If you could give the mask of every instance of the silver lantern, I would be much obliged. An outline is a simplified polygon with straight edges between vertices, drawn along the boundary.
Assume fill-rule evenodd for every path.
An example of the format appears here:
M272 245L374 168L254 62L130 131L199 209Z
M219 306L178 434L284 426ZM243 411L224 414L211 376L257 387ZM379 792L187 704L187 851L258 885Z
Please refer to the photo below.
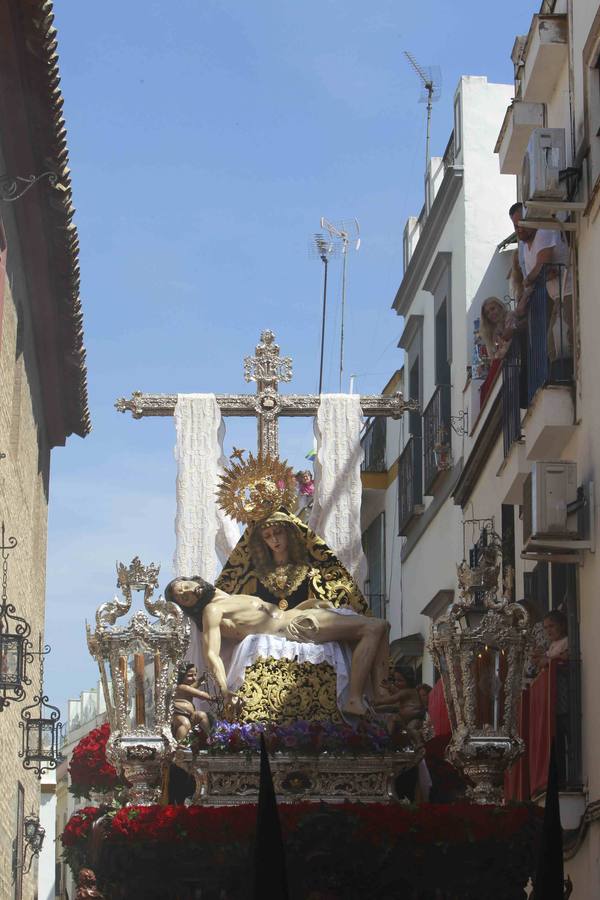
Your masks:
M444 619L432 626L429 647L441 676L453 736L447 750L448 759L467 776L470 783L466 795L475 802L502 804L504 774L524 751L524 742L518 734L518 706L522 685L525 658L529 643L528 614L521 605L512 601L505 585L511 581L510 573L499 596L502 548L500 539L493 529L493 520L487 520L470 554L469 562L463 561L458 567L459 596Z
M189 641L189 625L178 606L162 599L151 601L157 583L159 566L143 566L137 556L127 568L121 563L117 566L118 582L125 600L116 597L98 608L96 615L96 629L93 634L86 624L88 647L91 654L98 662L111 733L107 748L107 757L130 784L128 795L129 804L151 805L159 799L163 770L173 756L176 746L170 731L172 699L177 667L184 658ZM143 612L136 612L126 625L114 626L117 619L130 611L133 591L143 591L145 609L157 619L152 623Z

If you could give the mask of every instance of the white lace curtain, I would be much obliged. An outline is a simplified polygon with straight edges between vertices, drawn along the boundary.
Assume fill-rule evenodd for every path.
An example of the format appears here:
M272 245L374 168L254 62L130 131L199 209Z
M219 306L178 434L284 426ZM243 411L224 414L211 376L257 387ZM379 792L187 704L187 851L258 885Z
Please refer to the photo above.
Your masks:
M362 548L360 518L362 490L360 468L362 457L360 438L362 412L359 395L323 394L315 422L315 431L317 438L317 455L315 461L315 498L309 526L324 539L361 585L366 575L366 562Z

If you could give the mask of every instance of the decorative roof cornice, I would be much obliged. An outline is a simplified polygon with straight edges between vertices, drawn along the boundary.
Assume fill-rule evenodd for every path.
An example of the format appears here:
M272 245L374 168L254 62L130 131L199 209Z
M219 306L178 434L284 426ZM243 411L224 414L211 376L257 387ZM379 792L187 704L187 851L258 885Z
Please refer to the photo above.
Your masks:
M392 307L400 315L405 316L415 295L420 288L442 233L462 186L463 178L463 166L450 165L446 170L442 182L436 195L399 288L396 294Z
M21 67L32 153L39 171L54 171L59 185L40 196L40 209L48 251L48 267L51 278L50 285L57 323L58 360L64 435L55 436L51 443L62 443L71 432L83 436L89 433L91 426L88 403L86 357L83 339L83 317L80 299L79 239L75 224L65 122L61 111L64 102L60 88L56 34L52 0L20 0L10 5L18 25L19 48L18 53Z

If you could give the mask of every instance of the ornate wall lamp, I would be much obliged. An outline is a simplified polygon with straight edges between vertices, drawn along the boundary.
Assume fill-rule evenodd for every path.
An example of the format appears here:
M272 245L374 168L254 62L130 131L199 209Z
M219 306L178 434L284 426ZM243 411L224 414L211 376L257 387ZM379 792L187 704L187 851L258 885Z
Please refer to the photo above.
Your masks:
M25 696L25 686L32 683L27 674L27 665L34 661L29 638L31 630L29 622L15 614L15 606L8 601L7 587L9 551L17 547L17 540L13 537L5 538L5 523L2 522L0 532L0 549L2 556L2 589L0 601L0 712L10 705L10 701L21 701Z
M30 870L34 858L38 857L43 845L45 836L45 829L41 825L39 819L32 810L31 814L24 819L22 836L18 836L13 843L14 848L13 853L13 877L16 881L17 874L20 870L22 875L28 874ZM21 859L17 858L21 855Z
M479 803L502 803L504 773L524 751L524 743L517 733L518 700L521 692L524 661L529 641L528 616L526 610L506 596L498 596L501 578L502 541L494 529L494 519L466 520L463 524L463 539L466 552L466 533L469 528L480 531L466 559L457 566L459 596L446 617L432 626L429 648L442 677L444 693L452 729L452 738L446 752L450 761L463 771L471 783L466 796Z
M33 769L40 780L45 771L55 769L60 756L58 747L60 732L60 712L58 708L49 704L43 688L44 658L50 651L50 646L45 646L42 651L42 644L40 636L38 654L40 661L40 686L38 695L34 696L34 703L22 709L20 726L22 733L22 747L18 757L23 758L23 765L25 769Z

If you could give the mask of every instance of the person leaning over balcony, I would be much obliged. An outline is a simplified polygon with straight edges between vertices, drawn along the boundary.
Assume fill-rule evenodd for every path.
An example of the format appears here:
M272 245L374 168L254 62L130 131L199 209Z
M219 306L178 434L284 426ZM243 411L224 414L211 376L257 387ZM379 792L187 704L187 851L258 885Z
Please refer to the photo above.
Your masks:
M567 619L564 613L559 610L552 610L543 619L544 630L549 644L547 650L536 655L536 661L538 668L545 668L552 660L563 661L568 661L569 655L569 650L567 624Z
M546 271L546 289L552 303L548 328L548 355L551 361L571 357L572 339L572 291L569 264L569 247L562 232L557 229L537 229L527 228L522 203L514 203L509 210L509 215L517 233L518 241L518 255L520 267L524 276L522 291L515 310L515 317L519 320L525 319L529 297L544 266L550 266ZM552 268L552 263L564 265L564 269Z
M503 301L496 297L489 297L483 303L481 309L479 333L485 344L489 359L502 359L506 354L509 343L504 336L508 325L509 311Z

